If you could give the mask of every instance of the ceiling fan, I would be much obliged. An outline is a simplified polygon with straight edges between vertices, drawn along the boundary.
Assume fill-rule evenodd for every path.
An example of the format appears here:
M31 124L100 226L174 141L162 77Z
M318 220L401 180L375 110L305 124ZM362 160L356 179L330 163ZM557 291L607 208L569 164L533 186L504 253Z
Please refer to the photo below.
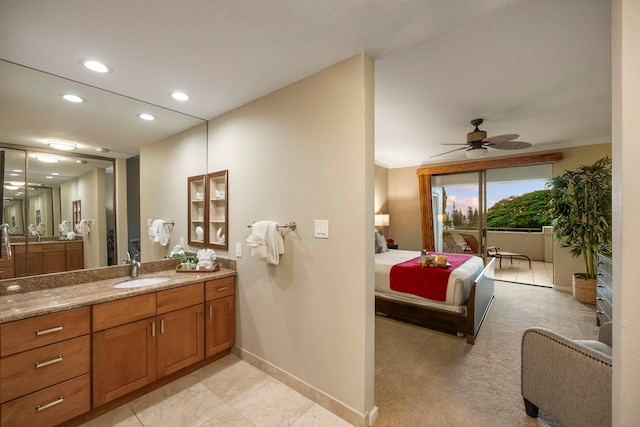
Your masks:
M505 150L515 150L528 148L532 146L529 142L515 141L519 136L518 134L509 134L499 135L487 138L487 133L477 127L483 123L483 118L471 120L471 124L475 127L474 131L467 134L467 144L462 144L458 143L454 144L441 144L444 145L464 145L464 147L438 154L430 157L435 157L461 150L466 150L466 156L470 159L478 159L486 156L488 152L488 147L491 148Z

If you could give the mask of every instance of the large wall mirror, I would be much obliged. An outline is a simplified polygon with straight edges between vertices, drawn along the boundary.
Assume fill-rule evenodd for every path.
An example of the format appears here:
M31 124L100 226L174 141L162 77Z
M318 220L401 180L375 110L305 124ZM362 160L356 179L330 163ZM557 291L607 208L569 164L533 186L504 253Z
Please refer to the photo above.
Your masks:
M84 268L91 268L118 264L117 242L128 242L145 234L139 228L139 188L133 188L126 194L116 194L116 177L127 177L123 170L138 156L140 148L159 142L186 130L199 127L204 151L207 137L203 120L6 61L0 60L0 148L5 154L2 213L2 223L8 224L13 244L23 245L26 256L14 257L14 262L29 262L29 252L39 251L36 245L45 242L75 240L84 243ZM117 207L119 203L126 205L131 224L136 224L137 230L118 229L118 215L124 214ZM49 146L50 140L62 140L77 145L73 151L59 151ZM83 103L66 102L61 95L69 93L82 97ZM139 181L136 167L127 179L127 185L137 186ZM150 113L157 119L149 123L138 118L139 113ZM16 266L15 271L30 271L29 266Z

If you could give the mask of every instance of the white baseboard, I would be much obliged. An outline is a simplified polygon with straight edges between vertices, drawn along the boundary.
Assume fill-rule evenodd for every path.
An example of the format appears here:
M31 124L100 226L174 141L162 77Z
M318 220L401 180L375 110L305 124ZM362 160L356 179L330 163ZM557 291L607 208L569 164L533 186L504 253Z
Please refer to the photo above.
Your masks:
M368 416L368 425L371 426L374 424L378 417L378 408L379 407L375 406L369 411Z

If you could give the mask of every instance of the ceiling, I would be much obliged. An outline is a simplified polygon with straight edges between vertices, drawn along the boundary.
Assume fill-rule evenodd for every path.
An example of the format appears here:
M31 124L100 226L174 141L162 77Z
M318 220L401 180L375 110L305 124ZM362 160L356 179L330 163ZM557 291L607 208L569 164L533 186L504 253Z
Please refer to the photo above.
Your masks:
M606 0L282 0L274 2L259 0L231 1L183 0L177 1L131 0L3 0L0 4L0 59L9 61L192 116L208 120L365 50L375 60L375 162L391 168L465 159L464 150L434 158L430 156L456 148L440 144L465 143L471 119L482 118L488 135L515 133L533 146L518 153L611 141L610 1ZM130 157L151 141L129 137L100 142L101 146ZM104 60L113 72L98 76L79 65L83 58ZM179 88L191 95L191 100L183 104L170 98L167 94ZM513 151L489 149L489 156L512 155ZM92 138L87 132L77 138Z

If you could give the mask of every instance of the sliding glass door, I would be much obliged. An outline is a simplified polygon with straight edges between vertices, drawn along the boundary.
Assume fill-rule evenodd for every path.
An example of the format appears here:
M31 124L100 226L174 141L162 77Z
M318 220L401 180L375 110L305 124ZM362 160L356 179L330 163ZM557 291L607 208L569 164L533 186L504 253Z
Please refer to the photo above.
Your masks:
M508 248L512 252L525 252L535 259L549 259L544 253L544 244L543 227L551 225L546 215L545 184L552 175L552 163L526 166L496 168L478 171L432 175L431 181L434 235L436 251L454 253L467 253L486 256L488 247L498 246Z
M485 252L483 248L486 204L485 196L484 171L433 175L432 180L433 216L434 220L435 240L436 251L450 253L465 253L481 255Z

